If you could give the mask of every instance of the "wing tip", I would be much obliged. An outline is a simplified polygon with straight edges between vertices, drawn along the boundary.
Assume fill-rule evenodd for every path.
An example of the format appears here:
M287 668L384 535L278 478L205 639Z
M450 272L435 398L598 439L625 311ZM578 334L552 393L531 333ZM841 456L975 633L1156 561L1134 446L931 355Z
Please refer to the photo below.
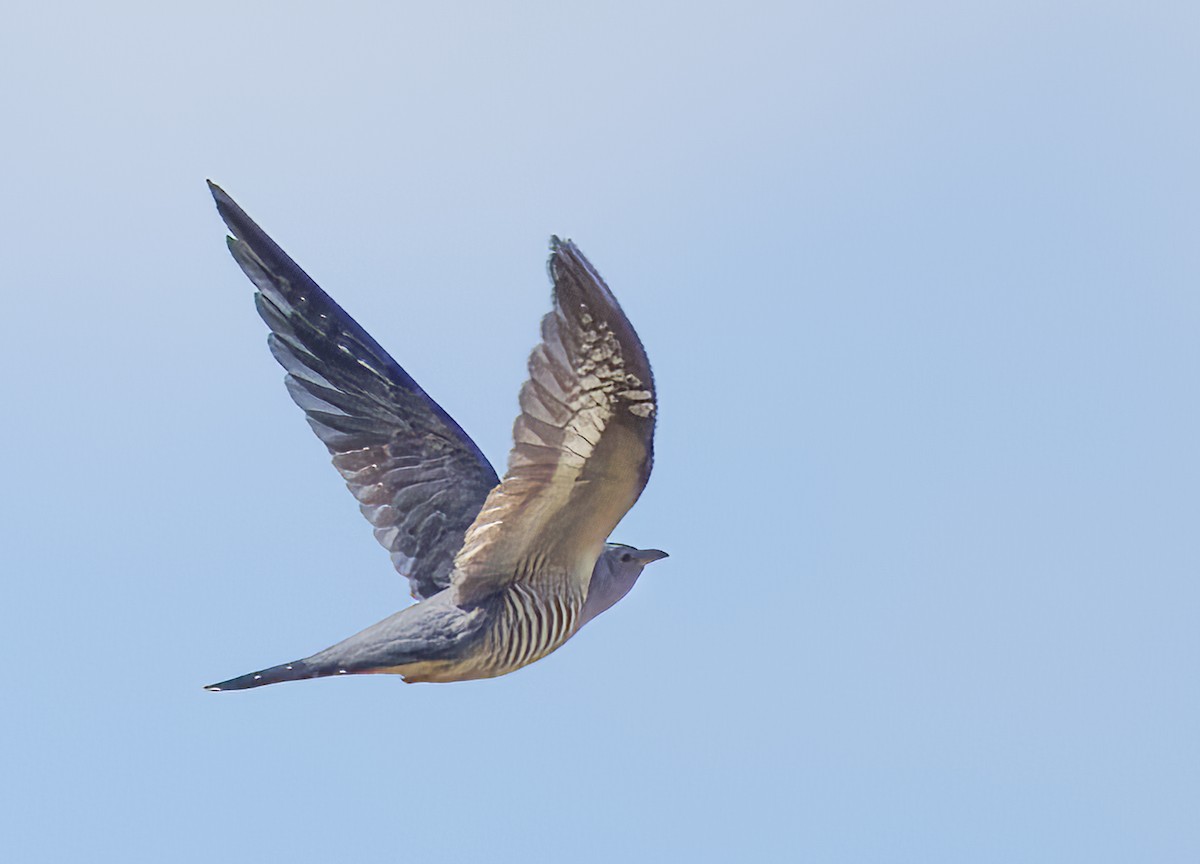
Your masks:
M237 241L247 241L247 235L253 234L256 229L261 233L257 226L231 197L217 184L210 180L205 180L216 205L219 214L231 233L227 238L227 242L232 250Z
M551 235L549 246L550 246L550 261L552 266L555 261L561 257L565 256L580 262L586 263L586 259L574 241L569 238L562 238L557 235Z
M226 209L237 208L237 205L225 190L210 179L206 179L206 183L209 191L217 205L219 212ZM223 211L221 216L225 217Z

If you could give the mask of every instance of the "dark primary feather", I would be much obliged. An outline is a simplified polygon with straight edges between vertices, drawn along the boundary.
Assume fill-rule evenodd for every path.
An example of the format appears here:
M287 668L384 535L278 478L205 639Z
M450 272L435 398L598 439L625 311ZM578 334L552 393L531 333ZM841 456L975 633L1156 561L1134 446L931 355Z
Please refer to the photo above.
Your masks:
M256 308L271 330L268 342L272 353L287 372L286 388L332 455L332 460L376 531L375 536L390 552L395 568L409 579L414 597L426 598L445 588L463 537L498 478L493 468L457 423L220 188L209 183L220 214L233 234L228 244L235 259L257 287Z

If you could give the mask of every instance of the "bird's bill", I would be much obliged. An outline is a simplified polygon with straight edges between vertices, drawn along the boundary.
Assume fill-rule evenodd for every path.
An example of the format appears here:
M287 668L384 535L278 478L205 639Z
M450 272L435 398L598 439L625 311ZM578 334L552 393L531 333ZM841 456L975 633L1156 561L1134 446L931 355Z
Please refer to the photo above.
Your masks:
M641 550L636 553L634 557L639 560L644 564L646 564L669 557L665 551L649 549L651 550Z

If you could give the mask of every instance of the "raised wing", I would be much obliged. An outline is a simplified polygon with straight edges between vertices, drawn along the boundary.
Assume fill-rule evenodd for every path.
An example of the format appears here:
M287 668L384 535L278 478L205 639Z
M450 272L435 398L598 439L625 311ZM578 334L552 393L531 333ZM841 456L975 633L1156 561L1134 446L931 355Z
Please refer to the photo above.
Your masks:
M413 597L425 598L447 587L454 556L492 487L499 483L494 469L458 425L414 380L215 184L209 183L219 211L233 236L227 241L234 258L258 289L255 299L258 311L271 330L268 342L272 353L287 372L286 383L289 392L332 455L332 459L399 572L410 580Z
M651 370L640 340L609 289L575 245L553 237L549 269L554 284L553 309L541 322L542 343L533 350L529 362L530 377L520 392L521 413L514 425L514 444L504 480L489 495L456 557L452 583L460 600L478 599L516 580L567 580L552 587L584 591L606 538L637 499L651 474L656 399Z

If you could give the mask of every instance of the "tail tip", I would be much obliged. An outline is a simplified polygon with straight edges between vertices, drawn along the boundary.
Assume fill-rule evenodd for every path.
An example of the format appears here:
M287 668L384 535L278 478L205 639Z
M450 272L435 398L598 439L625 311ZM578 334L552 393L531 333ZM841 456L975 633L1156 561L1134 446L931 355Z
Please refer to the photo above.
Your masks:
M207 685L202 689L211 692L219 692L250 689L265 685L286 681L314 677L313 670L303 661L294 661L290 663L283 664L240 676L213 684Z

